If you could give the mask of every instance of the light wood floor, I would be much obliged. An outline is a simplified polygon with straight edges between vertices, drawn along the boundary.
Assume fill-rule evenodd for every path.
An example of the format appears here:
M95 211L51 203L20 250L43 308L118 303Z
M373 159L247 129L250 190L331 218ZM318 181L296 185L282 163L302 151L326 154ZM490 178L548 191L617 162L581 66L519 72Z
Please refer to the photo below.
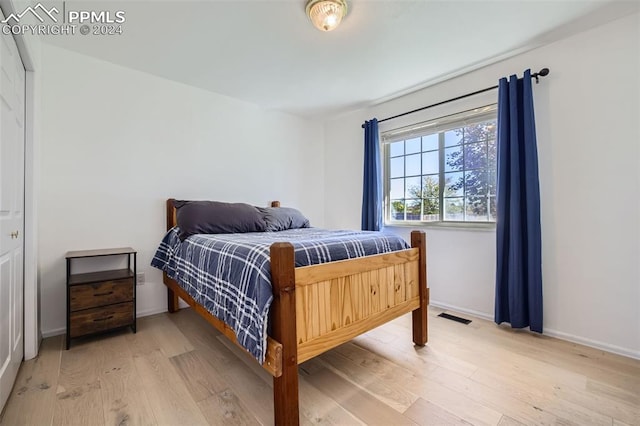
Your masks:
M455 425L466 424L509 425L532 424L591 425L640 425L640 362L555 339L518 332L476 318L469 326L436 317L439 309L430 308L430 343L422 349L411 344L410 317L406 316L375 330L300 366L301 421L305 424ZM135 424L186 425L211 424L271 424L273 420L271 377L189 309L175 314L163 314L139 319L137 335L127 331L73 343L70 351L64 351L62 335L44 340L39 358L23 363L17 382L0 421L1 425L122 425Z

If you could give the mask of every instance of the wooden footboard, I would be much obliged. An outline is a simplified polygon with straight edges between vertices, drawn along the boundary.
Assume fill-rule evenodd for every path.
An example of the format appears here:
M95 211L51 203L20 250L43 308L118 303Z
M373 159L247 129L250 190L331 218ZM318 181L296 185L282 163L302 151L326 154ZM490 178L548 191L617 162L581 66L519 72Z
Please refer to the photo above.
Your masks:
M298 390L298 364L350 340L355 337L404 314L412 312L414 344L423 345L427 343L427 308L429 296L426 278L426 242L424 232L413 231L411 235L411 249L312 266L295 268L294 249L290 243L276 243L271 246L271 273L274 299L270 310L271 334L268 338L267 357L263 367L274 376L274 409L276 425L294 425L299 423ZM231 329L201 306L173 280L165 274L164 281L168 289L168 312L175 312L178 308L178 297L184 300L233 342L237 343L235 334ZM176 214L172 198L166 204L168 230L176 225ZM272 206L280 206L275 201Z
M408 250L299 268L295 269L297 351L299 364L399 316L420 308L419 265L420 252L418 248Z

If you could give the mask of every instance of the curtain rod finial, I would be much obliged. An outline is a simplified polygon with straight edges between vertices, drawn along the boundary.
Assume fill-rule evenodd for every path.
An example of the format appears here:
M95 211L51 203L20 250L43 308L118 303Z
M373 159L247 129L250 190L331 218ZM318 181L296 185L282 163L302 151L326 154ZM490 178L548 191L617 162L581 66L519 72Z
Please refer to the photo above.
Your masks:
M550 72L549 68L545 68L547 67L543 68L539 71L531 75L532 78L535 78L537 85L539 82L539 77L543 77L547 76Z

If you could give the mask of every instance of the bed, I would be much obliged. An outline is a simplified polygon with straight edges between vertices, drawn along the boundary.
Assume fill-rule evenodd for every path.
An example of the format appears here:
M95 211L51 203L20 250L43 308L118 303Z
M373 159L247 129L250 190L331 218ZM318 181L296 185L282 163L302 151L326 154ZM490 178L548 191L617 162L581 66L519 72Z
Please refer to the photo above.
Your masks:
M294 425L299 423L298 388L298 365L365 332L412 311L413 342L421 347L427 343L427 310L429 295L426 279L426 243L424 231L412 231L410 248L367 256L297 267L293 244L289 242L274 242L267 248L270 265L270 306L268 314L269 334L264 343L263 354L258 361L273 377L275 425ZM163 280L168 290L168 310L175 313L179 308L179 298L184 301L229 339L243 348L234 329L212 314L198 293L184 283L180 284L164 271ZM177 226L177 214L173 199L167 199L166 204L167 232L171 232ZM280 202L273 202L272 207L280 207Z

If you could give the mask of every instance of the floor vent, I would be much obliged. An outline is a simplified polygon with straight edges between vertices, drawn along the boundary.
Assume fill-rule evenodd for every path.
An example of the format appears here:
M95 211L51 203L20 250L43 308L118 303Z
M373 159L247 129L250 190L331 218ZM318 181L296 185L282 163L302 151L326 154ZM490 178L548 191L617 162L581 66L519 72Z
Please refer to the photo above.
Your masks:
M471 320L465 319L460 317L445 313L441 313L437 316L447 319L461 323L465 324L466 325L472 322Z

